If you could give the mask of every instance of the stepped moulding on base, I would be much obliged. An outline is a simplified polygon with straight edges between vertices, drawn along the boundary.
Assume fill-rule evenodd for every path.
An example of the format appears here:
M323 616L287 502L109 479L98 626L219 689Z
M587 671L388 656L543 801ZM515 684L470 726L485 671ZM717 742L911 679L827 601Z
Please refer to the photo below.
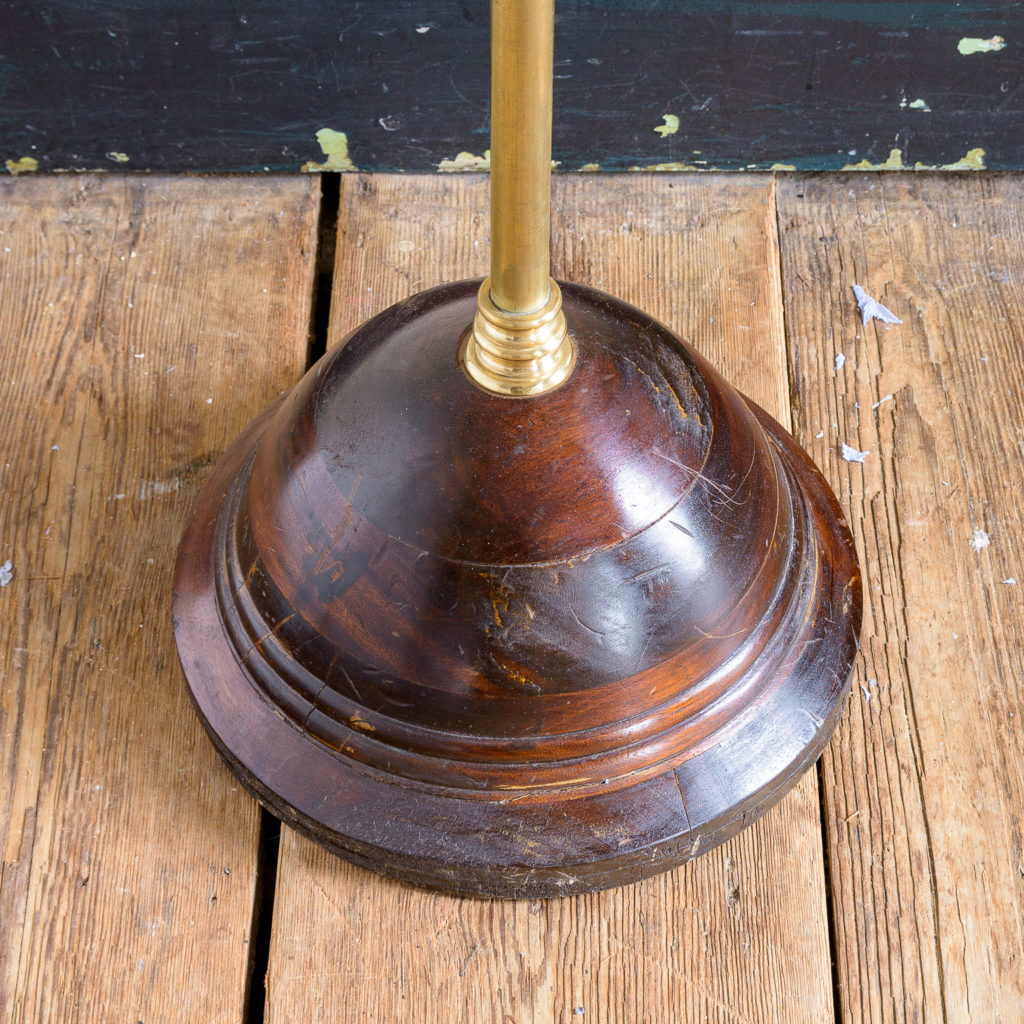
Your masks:
M211 473L184 539L176 572L175 625L182 662L198 712L232 770L263 803L292 826L351 861L409 882L458 893L520 898L580 892L638 880L712 849L778 801L826 744L846 696L862 611L856 554L836 500L808 457L770 416L730 387L700 356L646 314L593 289L563 283L564 309L576 354L575 370L558 389L530 399L496 396L475 385L459 362L480 282L461 282L420 294L368 321L250 426Z

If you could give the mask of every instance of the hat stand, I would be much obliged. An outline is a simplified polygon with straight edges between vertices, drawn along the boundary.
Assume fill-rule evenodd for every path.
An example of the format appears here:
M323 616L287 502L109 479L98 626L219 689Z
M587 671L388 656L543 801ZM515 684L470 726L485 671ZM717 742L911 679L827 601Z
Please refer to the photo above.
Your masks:
M860 581L854 548L837 502L819 472L786 431L666 328L635 308L593 289L549 279L550 154L553 0L494 0L492 7L492 264L488 280L454 283L415 295L363 324L245 430L212 471L184 537L176 570L175 627L181 660L198 713L232 771L275 815L348 860L409 882L455 893L507 897L551 897L639 880L712 849L776 803L827 743L844 701L861 617Z

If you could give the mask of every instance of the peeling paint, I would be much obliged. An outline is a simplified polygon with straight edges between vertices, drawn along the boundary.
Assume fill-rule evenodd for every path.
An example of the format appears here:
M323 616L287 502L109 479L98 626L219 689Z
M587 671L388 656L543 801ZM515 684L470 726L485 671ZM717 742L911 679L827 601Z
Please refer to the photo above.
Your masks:
M949 164L940 165L942 170L985 170L985 165L984 161L985 155L985 150L981 148L970 149L963 159ZM923 165L919 164L915 166L920 169L924 169Z
M904 169L904 165L901 150L897 148L892 148L888 158L884 163L877 164L873 164L866 158L854 164L845 164L841 170L868 170L872 171L889 170L900 170Z
M643 166L634 165L629 168L629 172L641 172L646 171L665 172L694 171L704 169L693 165L680 162L669 162Z
M468 152L461 152L453 159L443 159L438 166L439 171L448 173L472 171L489 171L491 151L487 149L481 157Z
M968 37L960 39L957 45L958 52L962 55L970 55L980 53L1001 51L1007 44L1002 36L997 35L987 39Z
M116 151L110 151L105 155L111 160L117 163L121 164L129 162L129 157L127 153Z
M322 128L315 133L317 141L326 159L321 163L310 161L302 165L301 170L305 172L315 172L319 171L338 172L353 171L357 170L349 156L347 134L328 128Z
M792 164L780 163L776 162L770 166L769 170L774 171L796 171L797 167Z
M663 117L664 124L655 127L653 131L660 134L662 138L675 134L678 131L680 124L678 116L666 113Z
M17 160L7 159L5 163L7 169L10 174L14 176L24 173L36 172L38 169L38 161L34 158L26 156Z
M918 162L914 164L912 168L904 164L901 150L896 148L891 150L888 158L884 163L874 164L865 159L855 164L846 164L841 169L845 171L854 170L877 171L906 170L915 170L919 171L930 170L960 171L965 170L984 170L986 166L984 160L986 151L980 147L969 150L962 159L950 163L937 165Z
M921 98L916 99L910 102L904 97L900 103L900 109L910 109L919 110L923 112L931 112L931 108L925 100Z
M465 151L461 152L453 159L443 159L438 166L439 171L448 173L490 171L491 162L491 150L487 149L481 157ZM561 161L551 160L551 169L555 170L560 166Z
M587 163L580 167L580 172L595 172L600 171L600 163Z

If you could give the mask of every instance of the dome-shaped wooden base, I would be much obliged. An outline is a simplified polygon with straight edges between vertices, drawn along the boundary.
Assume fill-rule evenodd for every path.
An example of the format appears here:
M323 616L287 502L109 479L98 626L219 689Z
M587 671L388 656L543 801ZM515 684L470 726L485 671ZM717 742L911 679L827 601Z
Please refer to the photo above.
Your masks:
M579 355L574 373L559 390L531 399L499 398L474 386L458 364L459 341L474 319L476 281L421 293L376 317L316 365L293 391L254 422L213 470L182 544L176 576L175 623L181 659L199 714L233 771L275 814L351 861L411 882L459 893L514 897L566 894L637 880L707 851L748 824L782 796L827 743L846 695L861 613L860 582L851 539L827 484L789 435L664 328L636 309L590 289L563 284L565 311Z

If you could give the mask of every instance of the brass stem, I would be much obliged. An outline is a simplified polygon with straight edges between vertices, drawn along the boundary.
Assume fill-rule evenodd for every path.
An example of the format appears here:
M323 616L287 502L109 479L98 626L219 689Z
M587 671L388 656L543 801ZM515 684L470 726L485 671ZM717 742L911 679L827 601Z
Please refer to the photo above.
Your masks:
M491 193L491 275L480 290L477 316L463 352L463 366L479 385L498 394L521 396L542 394L560 385L572 372L576 352L567 331L559 289L550 276L550 202L554 0L492 0Z
M498 308L514 314L533 313L548 300L554 0L491 0L492 77L491 82L491 297Z

